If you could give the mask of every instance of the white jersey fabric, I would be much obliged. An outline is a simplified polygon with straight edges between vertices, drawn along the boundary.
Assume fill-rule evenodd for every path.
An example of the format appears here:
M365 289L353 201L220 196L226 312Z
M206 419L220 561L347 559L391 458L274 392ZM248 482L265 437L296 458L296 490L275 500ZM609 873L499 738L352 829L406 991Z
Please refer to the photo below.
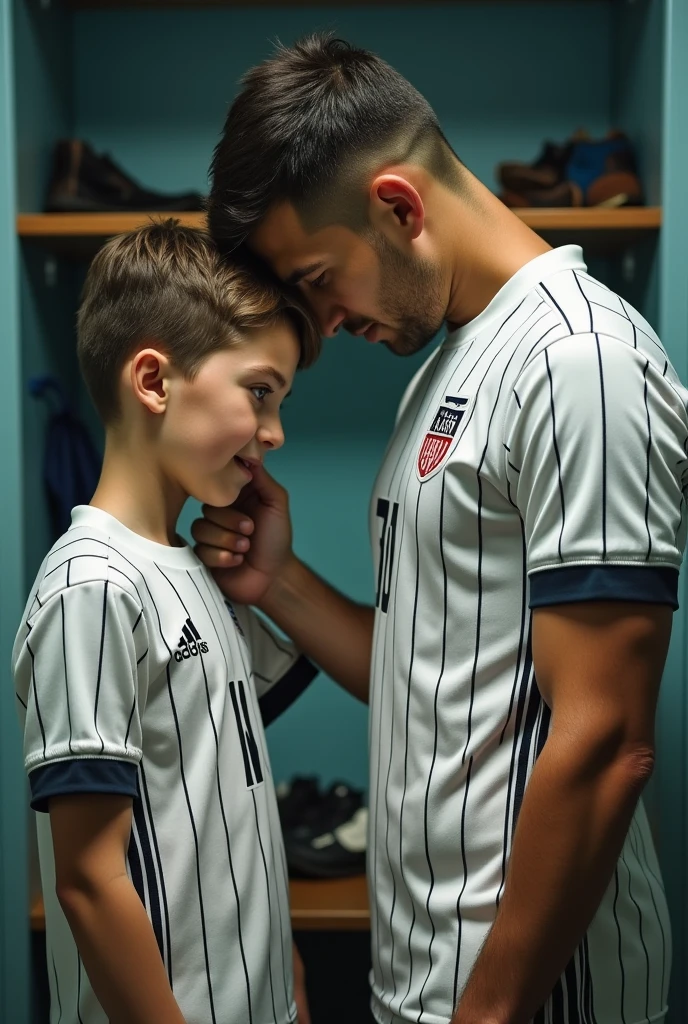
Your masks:
M70 529L55 545L41 567L16 640L13 665L33 807L46 812L51 797L71 793L116 793L133 797L133 820L127 871L148 913L170 983L187 1024L287 1024L295 1019L288 884L280 828L258 697L284 704L286 692L298 693L316 672L288 642L276 637L250 609L230 606L190 547L166 547L140 537L99 509L76 507ZM37 815L40 864L45 899L52 1024L107 1024L107 1018L95 997L55 893L55 874L49 815Z
M571 601L621 600L657 602L676 606L677 582L687 530L683 486L688 468L688 397L652 328L635 310L587 273L578 246L549 251L522 268L473 322L449 335L411 382L373 494L370 522L377 577L370 730L371 770L369 864L373 948L372 1005L376 1020L447 1024L501 903L515 823L534 762L547 739L550 715L534 679L531 644L531 609ZM645 813L639 806L610 886L585 938L535 1024L634 1024L661 1019L666 1009L671 943L665 895Z

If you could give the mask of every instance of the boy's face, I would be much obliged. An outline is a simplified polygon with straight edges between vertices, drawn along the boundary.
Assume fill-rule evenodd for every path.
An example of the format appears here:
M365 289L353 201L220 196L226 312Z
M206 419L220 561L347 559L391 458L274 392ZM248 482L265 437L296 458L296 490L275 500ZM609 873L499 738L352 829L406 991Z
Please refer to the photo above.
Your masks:
M162 467L169 481L181 487L186 494L211 505L222 506L232 503L252 477L251 467L262 462L267 452L282 446L284 437L280 419L280 405L290 390L301 352L294 329L287 323L279 323L248 335L245 341L209 355L192 381L175 372L169 380L168 400L160 435Z

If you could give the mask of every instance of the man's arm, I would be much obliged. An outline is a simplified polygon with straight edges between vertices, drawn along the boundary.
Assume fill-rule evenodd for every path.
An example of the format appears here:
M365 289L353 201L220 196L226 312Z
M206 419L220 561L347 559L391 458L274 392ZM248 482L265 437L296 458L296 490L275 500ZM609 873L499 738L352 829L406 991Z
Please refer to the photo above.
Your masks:
M342 686L364 703L368 701L374 615L374 608L357 604L344 596L326 583L296 558L292 557L258 605L296 644L299 649Z
M132 801L130 797L93 794L52 797L50 801L50 816L55 858L57 896L71 929L94 992L112 1024L184 1024L184 1019L173 995L150 922L140 899L126 873L126 852L131 831Z
M263 468L256 468L253 481L234 505L226 508L204 507L204 518L193 523L192 532L200 558L213 572L220 588L230 600L260 608L296 643L300 650L347 690L364 702L368 700L374 609L353 602L328 585L294 556L291 549L292 536L287 493Z
M547 998L588 928L612 877L639 797L652 771L654 755L654 723L659 687L671 630L671 608L661 605L611 603L564 605L534 611L533 650L535 674L542 697L552 710L550 733L527 786L514 837L504 895L495 922L480 953L456 1011L452 1024L526 1024Z

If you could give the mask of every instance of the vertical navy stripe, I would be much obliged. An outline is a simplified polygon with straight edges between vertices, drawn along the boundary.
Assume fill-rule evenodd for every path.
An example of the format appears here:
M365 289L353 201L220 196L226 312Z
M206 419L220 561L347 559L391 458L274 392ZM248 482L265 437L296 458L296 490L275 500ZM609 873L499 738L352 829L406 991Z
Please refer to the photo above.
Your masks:
M161 922L159 946L162 950L166 949L167 957L162 953L167 969L168 977L171 987L173 987L173 962L171 941L169 912L161 857L155 829L151 804L144 767L142 762L139 767L141 786L140 790L145 800L145 815L143 800L140 804L141 826L138 830L139 838L142 848L144 859L144 864L147 870L149 897L151 901L151 910L155 899L157 905L159 918ZM158 901L157 884L150 885L157 882L150 852L147 821L150 825L150 835L152 839L160 884L160 895L162 907ZM164 925L166 946L162 946L162 925ZM134 801L133 808L136 817L138 801ZM162 913L164 909L164 920Z
M551 709L543 702L541 702L540 709L540 719L538 729L536 744L536 759L540 755L548 738L551 719Z
M80 1010L81 988L81 977L82 965L80 956L77 949L77 1002L76 1007L79 1024L84 1024Z
M439 723L438 722L438 701L440 688L444 674L446 658L448 604L448 577L443 545L444 517L444 505L446 481L446 475L443 474L440 502L439 531L440 553L443 576L443 622L442 649L440 670L435 690L433 708L433 725L434 731L433 752L424 801L424 837L426 860L430 876L430 882L426 902L426 911L431 927L431 936L428 949L429 964L427 974L419 994L420 1017L424 1014L423 994L432 973L432 948L436 933L435 925L430 910L430 903L435 883L435 876L430 855L429 842L428 816L430 789L437 756Z
M606 560L606 535L607 493L607 449L606 426L606 413L604 379L599 334L595 334L597 350L599 371L601 402L602 440L602 522L603 560Z
M263 867L266 886L268 910L268 932L269 936L268 947L268 973L273 1019L277 1022L277 1015L275 1006L273 980L272 955L272 938L273 934L272 919L272 908L269 877L263 843L259 823L255 792L252 788L251 793L253 802L255 821Z
M560 1024L568 1024L564 1014L564 997L562 979L560 978L554 986L549 1001L553 1020Z
M631 828L632 837L634 826L637 830L637 838L642 848L642 862L637 847L632 845L638 861L644 873L651 899L657 918L661 935L662 945L662 956L661 989L659 1005L663 1007L665 999L666 983L666 938L662 918L657 905L649 875L656 883L662 892L664 892L662 884L650 867L641 827L633 820Z
M532 680L525 719L520 750L518 757L516 780L514 790L512 832L516 825L526 787L527 779L530 770L531 762L532 737L538 717L541 700L535 677L532 675ZM532 660L532 648L529 653Z
M142 618L143 614L143 610L142 608L132 628L132 634L135 632ZM121 570L116 570L119 571Z
M35 706L43 743L43 757L45 760L46 754L46 736L39 704L36 684L35 669L35 656L27 640L26 645L31 658L32 674L32 686ZM70 738L71 736L71 728L70 730Z
M640 942L642 946L644 953L646 965L646 1015L649 1021L650 1013L649 1007L650 997L649 991L650 977L650 966L649 955L643 933L643 924L642 911L633 894L632 889L632 880L631 871L626 861L622 850L621 856L621 860L628 874L628 889L629 897L636 909L638 916L638 926Z
M617 907L620 887L619 884L619 873L617 864L614 874L615 893L613 905L613 913L617 931L618 949L618 957L621 976L621 985L620 1000L621 998L620 1012L622 1024L627 1024L625 1014L624 1004L625 1002L625 973L622 949L622 937L620 924L617 911Z
M483 587L482 572L483 546L482 505L482 479L479 474L477 479L478 487L478 501L477 518L478 540L477 563L477 598L476 619L473 666L472 667L470 693L466 732L466 739L461 760L462 766L465 761L470 742L472 727L472 719L480 644L482 613Z
M629 315L623 301L619 296L619 300L624 314L626 318L631 324L633 332L633 345L634 349L637 349L637 332L635 323Z
M374 776L375 790L375 807L371 832L372 848L369 852L369 870L372 863L371 879L373 892L377 892L378 864L378 828L379 816L381 768L383 706L386 656L387 652L387 634L386 630L387 616L380 615L379 632L383 649L381 674L371 671L371 731L377 716L378 729L377 748L377 763ZM371 938L374 942L377 950L377 956L374 962L374 971L380 964L380 937L379 900L374 900L374 918ZM384 978L380 969L380 984L384 986ZM379 678L379 682L373 688L373 680ZM380 551L381 561L384 565L384 554ZM393 723L390 731L393 737ZM390 574L390 594L391 592L391 572ZM377 658L377 645L375 651Z
M523 519L519 516L519 522L521 534L522 551L521 566L521 619L518 650L515 665L514 678L507 715L499 739L499 746L503 743L506 731L510 721L513 709L516 691L518 683L526 629L527 587L527 558L525 536L525 529Z
M576 959L578 955L577 952L567 966L565 972L565 983L567 999L567 1020L568 1024L582 1024L581 1019L579 999L578 998L579 988Z
M577 274L574 269L572 272L578 287L588 307L590 324L589 331L593 334L594 324L592 306L586 294L583 289Z
M420 575L419 533L418 516L422 487L418 486L417 499L415 513L415 530L416 576L412 621L411 648L407 681L405 724L404 777L399 819L399 866L401 878L406 889L408 900L411 906L412 918L408 938L409 972L409 981L407 990L399 1005L398 1011L400 1015L403 1004L410 992L412 982L413 966L413 955L411 945L411 940L416 919L415 906L409 886L404 875L403 860L403 819L407 788L411 683L415 652L416 630Z
M496 898L496 904L498 908L505 883L509 846L509 835L513 822L511 808L514 791L513 783L517 760L518 745L521 734L520 730L527 699L532 670L531 619L529 615L525 656L521 674L521 679L514 726L514 732L507 790L502 857L502 876L500 885Z
M471 755L468 762L466 778L464 789L464 798L462 810L460 836L461 834L461 852L463 872L463 879L462 886L456 901L456 910L458 930L457 943L457 952L455 966L452 1006L456 1007L458 1000L458 983L461 953L462 929L461 900L466 888L468 872L466 852L466 831L465 826L467 805L473 761L473 755Z
M69 693L68 673L66 655L65 619L64 594L60 594L61 610L62 642L64 672L66 695L66 705L69 729L69 736L68 747L70 754L73 754L72 743L72 727L70 706Z
M70 558L67 563L67 568L66 585L69 589L70 585L70 580L71 562L71 558Z
M584 985L585 997L584 1010L586 1017L586 1024L597 1024L597 1021L594 1008L594 988L590 963L588 938L586 933L583 942L584 966Z
M57 1024L61 1024L62 1018L62 1009L58 976L53 952L51 947L51 956L54 979L55 989L57 999L59 1015Z
M107 609L107 602L108 582L107 579L104 583L101 633L96 688L94 711L94 728L101 742L101 755L104 750L104 742L97 725L99 697L101 684L106 625Z
M645 524L648 540L648 546L646 556L646 560L650 560L652 548L652 540L649 528L649 501L650 479L650 457L652 442L651 426L648 402L648 394L647 373L649 365L649 360L646 360L643 376L644 380L644 401L646 416L648 436L647 442L646 461L646 472L645 489L646 493L645 510Z
M163 917L154 861L150 843L150 839L142 799L133 800L132 808L134 823L144 863L139 865L141 873L140 890L135 886L145 906L145 888L143 882L144 875L147 883L149 916L161 957L165 963L165 949ZM133 835L129 845L130 868L134 868L132 857L132 845L134 849L134 857L139 858ZM139 776L141 784L140 792L144 792L145 787L142 768L140 768ZM162 872L158 855L158 865L162 882ZM171 973L168 968L168 975L171 984ZM169 934L168 936L168 958L169 956ZM149 815L152 823L152 816L149 809Z
M546 294L547 294L558 310L565 322L570 334L573 335L574 332L568 319L566 315L563 310L556 301L551 293L544 284L543 282L540 282L540 286Z
M552 436L558 472L558 484L560 497L561 511L561 526L558 543L558 554L560 562L563 561L562 550L562 541L565 523L565 502L561 466L561 461L556 434L556 423L553 390L553 381L548 352L545 348L545 357L550 389L550 404L552 423Z

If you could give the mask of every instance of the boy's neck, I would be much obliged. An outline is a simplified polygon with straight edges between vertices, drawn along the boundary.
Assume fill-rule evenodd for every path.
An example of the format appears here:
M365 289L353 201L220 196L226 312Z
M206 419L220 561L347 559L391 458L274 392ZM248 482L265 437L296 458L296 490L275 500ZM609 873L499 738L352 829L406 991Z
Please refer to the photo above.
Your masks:
M103 465L98 485L90 504L110 514L129 529L143 537L164 545L179 546L179 540L176 534L176 524L186 498L182 490L167 479L151 451L146 445L119 435L113 431L107 431Z

